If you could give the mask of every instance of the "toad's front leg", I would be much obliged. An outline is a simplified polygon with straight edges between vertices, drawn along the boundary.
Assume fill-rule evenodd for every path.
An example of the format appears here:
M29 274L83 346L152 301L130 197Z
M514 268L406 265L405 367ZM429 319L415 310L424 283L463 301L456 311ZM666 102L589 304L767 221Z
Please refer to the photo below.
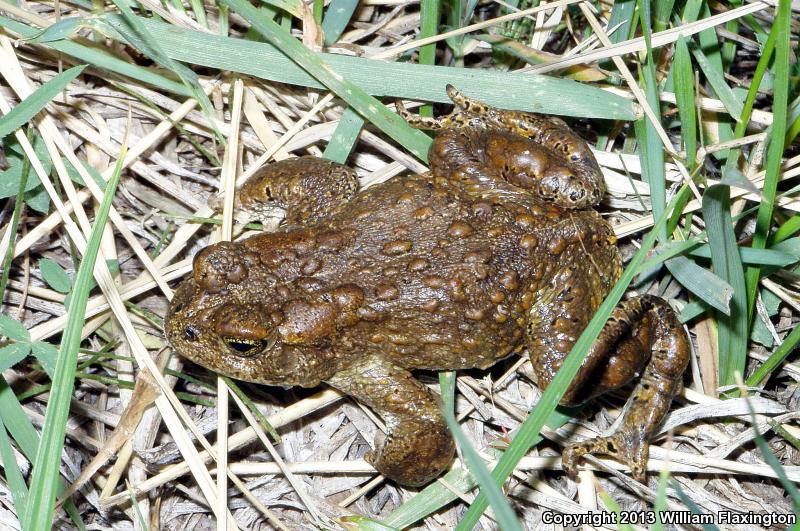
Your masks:
M385 420L388 432L384 440L379 436L376 441L375 450L367 454L366 460L384 475L400 484L408 486L421 486L431 481L448 468L453 459L455 447L439 408L439 398L406 370L390 363L379 355L371 355L352 364L326 381L332 386L352 396L376 410Z
M564 468L572 476L576 475L578 462L584 454L609 455L629 465L635 479L644 483L649 452L649 440L668 411L673 398L678 390L690 356L689 340L675 313L662 298L647 295L621 302L614 311L586 358L570 388L562 400L565 405L579 404L608 390L621 387L636 376L643 366L644 372L633 393L629 407L618 430L612 436L595 438L566 447L562 456ZM570 319L568 305L551 304L540 308L531 315L531 321L539 325L529 329L531 356L535 369L548 368L539 375L546 386L585 326L580 319Z
M292 226L298 226L312 224L326 218L341 205L347 202L356 195L359 185L355 171L346 166L320 158L307 156L275 162L261 169L243 185L239 191L239 199L242 209L263 220L271 207L277 206L286 209L286 224Z

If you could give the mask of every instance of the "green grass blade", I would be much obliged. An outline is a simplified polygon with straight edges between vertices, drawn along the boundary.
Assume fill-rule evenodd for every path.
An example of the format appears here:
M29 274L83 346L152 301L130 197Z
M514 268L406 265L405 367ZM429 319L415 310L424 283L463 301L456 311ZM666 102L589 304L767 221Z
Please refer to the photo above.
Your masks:
M503 108L586 118L633 120L635 116L632 103L624 98L588 85L548 76L507 73L503 72L390 62L331 54L317 54L337 72L357 84L372 95L419 99L434 102L449 102L443 88L450 82L469 95ZM319 89L325 87L271 44L207 34L173 26L156 20L140 19L142 23L159 43L163 51L174 60L205 67L230 71L270 80ZM67 40L48 42L48 47L105 70L184 96L192 95L185 86L152 70L127 63L104 51ZM0 26L26 37L34 36L39 30L0 15ZM114 25L96 21L120 16L104 15L95 19L87 19L87 25L106 31Z
M697 144L697 124L694 85L694 74L686 40L685 38L680 38L675 44L674 71L675 91L680 120L680 131L686 156L687 166L690 171L696 166Z
M678 481L673 478L672 481L672 486L679 498L694 515L704 515L708 513L703 510L689 497L686 494L683 490ZM700 524L700 527L705 531L720 531L716 525L712 524Z
M661 519L661 514L669 510L667 499L667 489L670 476L669 469L668 471L665 466L660 472L656 499L654 503L653 509L656 519L656 523L651 526L651 531L662 531L665 529L664 524Z
M784 267L794 263L800 260L798 249L800 243L800 239L796 238L784 241L790 242L788 246L779 246L779 244L770 249L756 249L744 247L739 247L738 250L742 263L750 265L765 265L779 267ZM693 257L711 258L711 253L708 245L703 245L692 250L689 254Z
M420 31L419 38L423 39L434 36L438 34L439 22L441 14L442 0L421 0L420 5ZM432 65L436 64L436 42L420 47L418 60L419 64ZM419 110L420 116L433 117L433 109L431 105L425 105Z
M632 25L636 6L636 0L616 0L613 4L607 28L613 28L619 26L617 30L609 36L611 42L615 44L630 38Z
M5 300L5 291L9 278L11 266L13 261L17 235L17 229L21 215L23 202L29 179L31 167L30 159L24 156L21 170L13 212L8 228L10 232L10 237L9 244L2 262L2 272L0 275L0 301ZM31 128L28 128L26 135L29 143L33 138L33 132Z
M358 4L358 0L332 0L327 10L321 26L324 33L324 45L329 46L337 41L349 22Z
M83 17L67 17L49 26L42 31L26 41L30 43L45 43L57 40L66 39L75 34L83 27L86 19Z
M9 489L18 518L26 513L28 491L21 471L16 461L14 453L1 415L0 416L0 457L4 472L4 476Z
M674 278L680 282L684 287L710 306L725 314L730 313L730 300L733 295L733 289L725 280L683 256L679 256L670 259L665 262Z
M666 206L666 181L664 151L661 140L654 126L647 117L643 117L635 122L636 137L640 144L640 157L642 164L642 177L649 184L653 217L659 219ZM658 94L658 85L656 80L655 61L651 46L650 6L649 2L637 0L641 14L640 22L646 46L646 61L642 66L640 80L649 106L659 115L660 102ZM658 236L661 241L666 241L666 226Z
M225 144L225 137L216 127L214 110L208 97L199 83L198 75L187 67L177 62L164 53L158 41L141 22L140 18L136 16L124 0L110 0L115 4L122 14L121 18L110 18L104 19L110 23L117 21L125 21L114 28L125 38L128 43L136 48L153 60L176 75L183 83L201 107L208 121L211 125L220 143Z
M747 355L748 332L749 328L747 314L747 296L743 268L736 242L730 211L730 191L728 186L716 185L707 189L704 194L702 204L714 272L733 288L733 295L730 302L730 311L727 315L719 313L715 315L718 325L719 365L719 384L723 386L735 383L735 373L743 374Z
M276 445L281 442L281 436L251 399L241 388L238 383L226 376L221 376L229 388L248 408L253 415L257 420L263 430L271 436Z
M598 496L606 507L607 507L616 515L617 529L620 531L635 531L633 527L629 524L619 522L623 522L622 510L620 506L617 502L606 490L601 488L598 493Z
M28 418L15 394L4 378L0 375L0 418L11 436L16 442L22 453L32 462L39 444L39 435ZM81 519L80 515L71 500L66 500L64 507L77 527L82 530L85 526ZM59 481L59 493L64 491L63 482ZM25 513L18 512L18 516L21 521Z
M783 223L774 234L773 241L777 243L782 241L790 237L800 231L800 214L796 214Z
M576 374L583 360L616 306L621 299L646 256L655 243L657 236L666 225L668 209L666 208L642 242L641 247L633 257L619 280L604 301L564 361L562 366L540 398L539 402L523 423L518 432L492 472L496 482L501 485L509 476L518 462L527 452L550 414L555 408ZM482 491L476 498L457 527L459 531L471 530L477 523L487 504L487 497ZM670 208L680 200L690 189L685 184L671 201Z
M653 31L657 32L665 30L667 27L674 8L674 0L656 0L654 3L654 10Z
M772 31L776 34L774 72L775 82L772 105L773 117L769 142L767 149L765 169L766 173L762 191L762 198L759 206L755 231L752 238L752 248L765 248L772 223L772 214L774 207L778 181L781 168L787 124L787 112L789 85L789 58L791 47L790 21L791 17L791 0L779 0L777 12ZM746 272L748 311L752 316L761 270L757 267L749 267Z
M46 43L46 46L70 56L81 62L91 64L99 69L115 73L138 80L149 85L160 88L169 92L186 96L191 96L191 92L182 84L166 77L150 69L134 65L111 54L107 50L77 43L69 40L65 39ZM36 29L15 20L0 16L0 26L8 29L24 37L32 37L40 32ZM86 25L92 27L92 19L85 19Z
M449 103L444 88L448 82L469 95L501 108L577 117L628 120L635 119L632 102L600 89L573 81L548 76L381 61L367 58L320 53L315 55L336 72L374 96L386 96ZM166 24L155 20L141 19L142 23L158 41L165 53L175 60L190 64L245 74L265 79L318 89L326 88L323 84L271 44L206 34ZM312 53L296 41L306 54ZM117 15L105 15L111 19Z
M0 140L17 130L32 118L40 111L54 98L74 79L84 70L85 65L80 65L69 69L57 75L36 89L33 93L18 104L7 114L0 117Z
M692 46L692 53L703 74L713 89L718 98L723 104L728 114L736 120L740 120L742 114L743 106L727 83L723 74L722 70L717 68L697 46Z
M465 460L469 470L476 479L481 488L481 492L486 494L488 501L494 512L495 518L500 529L511 531L522 531L522 528L511 506L503 494L502 490L494 481L484 462L478 454L461 428L454 414L454 400L453 395L455 384L455 372L440 373L440 384L442 388L443 405L442 410L446 422L456 442L461 450L461 454Z
M800 514L800 491L797 487L787 476L780 461L773 453L757 428L758 424L755 414L749 401L747 402L752 428L755 433L755 440L756 444L763 456L765 461L776 474L778 481L784 488L792 501L795 514Z
M352 151L358 139L359 134L364 123L363 118L353 109L348 107L341 116L339 123L324 151L323 157L332 161L344 164Z
M773 371L777 369L780 365L794 350L800 342L800 326L796 326L790 333L768 358L747 380L747 386L759 386L764 379Z
M702 50L711 65L718 72L723 72L723 62L717 35L715 28L707 28L697 34L696 40L699 44L699 49ZM716 113L714 122L707 122L708 129L714 131L719 142L724 142L733 139L733 131L730 118L723 113ZM709 18L712 14L707 1L704 1L700 5L700 18ZM721 160L728 157L729 150L715 152L715 157ZM686 21L691 23L698 18ZM712 95L717 95L712 89Z
M250 4L244 0L221 0L221 2L243 17L265 38L299 66L345 101L375 126L401 144L421 160L427 160L427 151L431 140L423 133L410 127L402 118L391 112L362 88L343 76L313 52Z
M392 527L363 516L356 515L354 516L346 516L339 519L340 523L344 524L344 528L350 531L398 531L398 528Z
M116 188L120 178L124 154L121 153L113 175L109 181L95 219L87 246L75 279L72 301L68 313L68 318L63 334L41 437L33 464L28 510L23 520L24 529L31 531L45 531L51 528L59 478L59 472L71 397L73 391L77 357L79 351L89 290L104 228Z

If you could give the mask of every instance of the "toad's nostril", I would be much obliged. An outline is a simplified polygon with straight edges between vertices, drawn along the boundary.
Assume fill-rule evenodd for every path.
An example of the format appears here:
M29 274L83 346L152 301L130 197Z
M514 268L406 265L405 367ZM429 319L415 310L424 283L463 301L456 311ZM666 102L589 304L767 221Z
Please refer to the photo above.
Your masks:
M184 338L189 341L196 341L199 337L199 331L193 325L187 325L184 330Z

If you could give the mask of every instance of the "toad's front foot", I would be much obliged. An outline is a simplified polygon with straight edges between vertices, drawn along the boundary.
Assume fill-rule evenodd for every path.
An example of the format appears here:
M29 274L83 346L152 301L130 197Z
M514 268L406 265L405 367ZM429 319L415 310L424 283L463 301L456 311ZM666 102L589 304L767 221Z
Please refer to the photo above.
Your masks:
M387 437L377 436L374 450L365 455L365 460L387 477L405 486L416 487L425 485L440 475L452 463L455 450L453 439L444 425L425 421L417 422L407 420L401 432L390 433Z
M577 475L577 466L583 456L588 454L597 455L608 455L626 464L630 467L632 477L637 481L644 483L646 479L646 468L649 452L649 444L646 439L647 435L635 429L633 433L620 431L611 436L594 438L578 443L573 444L565 448L562 454L562 462L564 470L574 479Z
M365 459L385 476L402 485L416 487L426 484L444 472L452 463L455 452L455 446L440 411L439 399L427 387L417 380L406 370L393 364L380 355L375 353L357 360L330 378L328 383L368 405L378 412L386 422L388 435L376 437L375 451L366 454Z

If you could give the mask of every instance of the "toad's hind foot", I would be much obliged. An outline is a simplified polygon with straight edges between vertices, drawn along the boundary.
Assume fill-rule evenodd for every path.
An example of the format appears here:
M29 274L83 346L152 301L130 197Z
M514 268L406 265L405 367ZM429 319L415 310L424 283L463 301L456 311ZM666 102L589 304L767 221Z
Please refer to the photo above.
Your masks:
M644 483L646 479L646 469L649 453L649 446L646 431L640 429L630 433L618 432L611 436L594 438L580 443L573 444L565 448L562 454L562 462L564 470L573 478L577 476L577 466L583 456L588 454L595 455L608 455L629 466L633 478L637 481Z
M454 110L448 115L436 118L425 117L414 115L407 111L399 99L396 103L397 112L413 127L419 129L434 130L487 125L482 118L494 109L485 103L466 96L452 85L448 84L446 90L448 96L454 104Z
M617 308L612 319L606 325L598 341L600 346L628 330L632 333L619 343L615 354L620 360L629 359L626 365L635 367L641 364L633 360L636 352L645 356L650 352L650 359L640 380L634 390L619 429L611 436L592 439L568 447L563 454L564 467L571 476L575 474L577 461L587 453L611 456L629 465L634 479L644 483L649 452L649 440L667 413L671 403L681 384L682 377L690 357L689 341L675 313L663 299L648 295L625 301ZM609 360L609 367L615 363ZM621 380L614 383L622 385Z

